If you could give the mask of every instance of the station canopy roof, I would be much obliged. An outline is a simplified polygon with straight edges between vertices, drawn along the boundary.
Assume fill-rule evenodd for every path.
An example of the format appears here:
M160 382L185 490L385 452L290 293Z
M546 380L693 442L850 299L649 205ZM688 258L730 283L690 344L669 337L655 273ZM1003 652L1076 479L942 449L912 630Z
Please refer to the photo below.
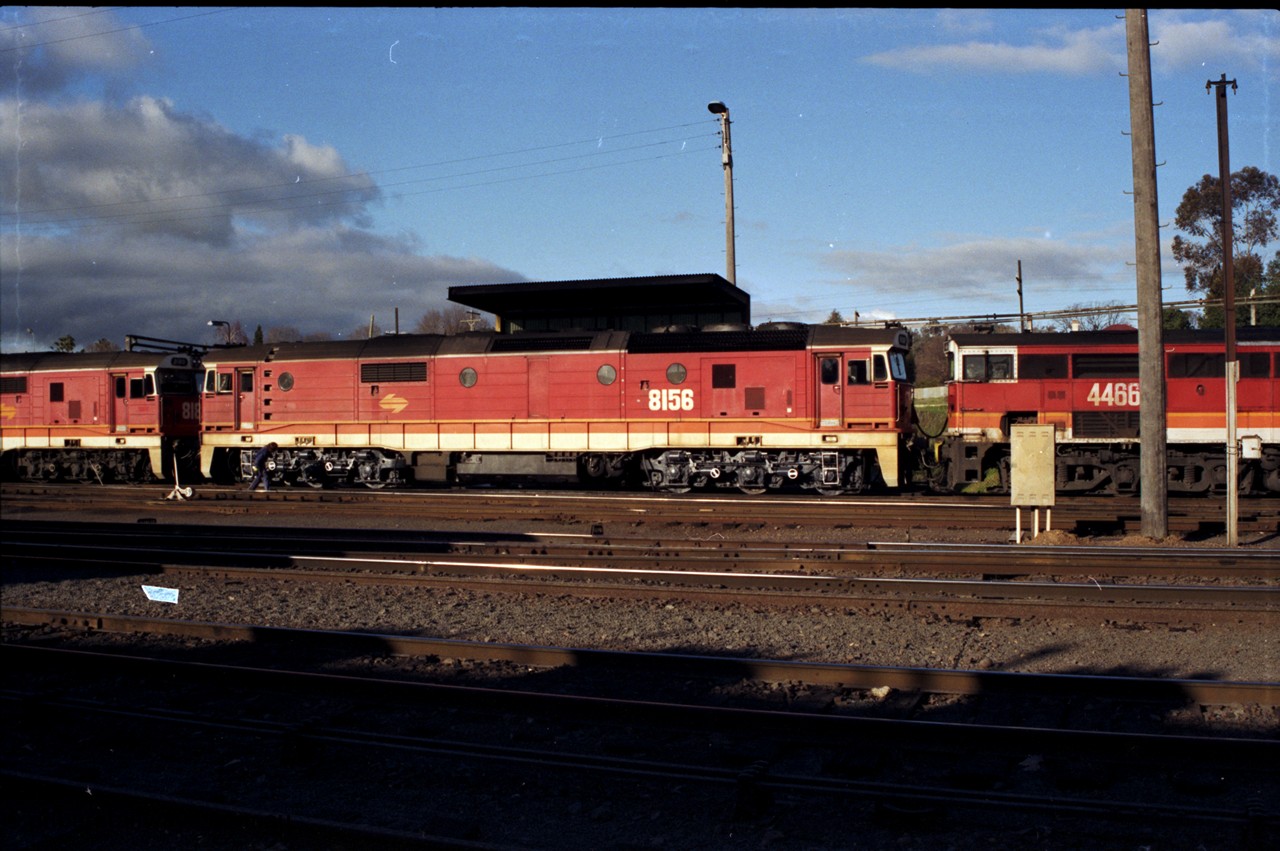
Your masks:
M450 287L449 301L497 316L497 329L505 332L569 330L621 330L648 331L679 325L702 327L725 323L750 324L750 296L718 274L692 274L661 276L516 283Z

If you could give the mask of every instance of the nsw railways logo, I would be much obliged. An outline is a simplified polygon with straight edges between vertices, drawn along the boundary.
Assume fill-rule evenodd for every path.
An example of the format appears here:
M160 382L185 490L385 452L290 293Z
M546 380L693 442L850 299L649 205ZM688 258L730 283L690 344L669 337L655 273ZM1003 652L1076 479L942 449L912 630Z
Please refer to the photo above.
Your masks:
M379 406L385 411L395 414L399 414L408 407L408 400L393 393L383 397L379 402Z

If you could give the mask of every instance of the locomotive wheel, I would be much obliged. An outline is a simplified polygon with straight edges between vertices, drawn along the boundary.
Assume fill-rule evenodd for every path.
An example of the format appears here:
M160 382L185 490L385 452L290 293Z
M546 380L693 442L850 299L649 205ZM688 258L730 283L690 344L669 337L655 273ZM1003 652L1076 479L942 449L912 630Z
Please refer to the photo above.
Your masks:
M818 494L828 497L840 496L845 494L847 490L843 487L833 486L818 486L815 489Z
M741 484L737 486L741 493L751 495L759 495L767 492L767 487L763 485L745 485Z

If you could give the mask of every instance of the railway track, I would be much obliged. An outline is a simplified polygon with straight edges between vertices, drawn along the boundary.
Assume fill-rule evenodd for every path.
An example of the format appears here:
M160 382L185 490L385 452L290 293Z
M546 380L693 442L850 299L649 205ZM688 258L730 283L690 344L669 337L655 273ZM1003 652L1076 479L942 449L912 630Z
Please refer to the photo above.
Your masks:
M869 544L864 548L760 545L743 542L631 541L555 536L469 536L465 539L419 534L377 534L356 530L274 529L242 531L179 526L31 522L6 534L6 549L12 565L44 566L69 579L106 570L159 574L180 585L184 579L261 580L376 584L500 593L611 597L644 600L673 597L776 606L815 606L860 611L909 611L949 617L1041 617L1167 624L1231 623L1270 625L1280 617L1280 564L1266 552L1186 550L1166 552L1140 548L965 546ZM1159 584L1158 579L1185 578L1177 585ZM1117 576L1143 582L1116 583ZM1055 581L1030 581L1036 575Z
M672 601L668 623L698 614L684 599L794 612L797 628L818 627L831 609L896 613L843 619L848 637L865 642L871 622L955 624L1010 644L1029 636L987 620L1060 619L1162 642L1218 631L1193 625L1210 620L1243 637L1275 624L1275 550L937 545L883 540L830 546L807 518L794 522L783 500L757 522L691 512L689 498L550 502L537 494L422 494L313 494L344 501L319 503L290 493L176 501L100 488L86 501L4 501L6 584L31 571L42 594L128 584L132 597L111 596L121 611L4 609L5 782L45 831L84 809L68 790L101 790L84 832L38 840L95 845L92 826L124 818L144 836L163 812L169 838L200 824L187 846L243 848L244 836L222 836L230 824L255 824L253 836L315 847L599 847L651 836L670 820L683 841L720 848L731 834L778 847L846 847L851 823L868 845L892 846L904 828L926 828L956 851L1024 844L1047 824L1100 846L1200 842L1269 849L1276 839L1275 683L1215 676L1216 665L1184 666L1191 676L1160 676L1163 665L1074 668L1082 674L1011 674L1021 655L933 639L944 655L931 667L818 663L728 651L752 640L738 637L708 653L641 653L415 635L425 624L462 625L448 608L461 588L480 623L509 611L498 597L554 606L598 594L584 612L624 598ZM443 610L441 620L406 619L396 631L284 629L268 621L129 617L138 575L198 589L184 611L218 612L230 595L253 600L257 588L287 614L301 588L323 588L339 613L360 587L399 589L376 600L415 599L414 611ZM757 539L755 525L792 530L790 543ZM997 669L958 665L987 651ZM485 532L496 517L527 532Z
M933 670L861 670L748 659L705 659L653 654L589 654L580 650L434 642L406 637L98 618L69 612L5 613L7 623L45 624L33 646L11 633L2 650L7 671L22 672L23 686L1 695L7 731L6 770L13 781L103 790L111 796L263 819L395 842L432 842L448 847L555 847L556 835L515 837L487 819L486 801L526 824L547 824L549 815L519 807L520 788L539 783L593 813L607 801L640 801L668 812L687 803L701 809L705 819L743 826L761 820L801 835L822 822L838 831L809 847L836 842L852 810L868 832L882 830L890 841L898 819L930 818L995 844L991 819L1021 826L1044 818L1113 837L1135 824L1161 823L1186 835L1233 837L1242 848L1274 838L1278 815L1264 803L1276 788L1277 742L1213 734L1133 732L1051 725L1045 719L1111 719L1131 702L1147 717L1154 707L1201 701L1257 700L1274 706L1276 693L1238 685L1100 677L946 677ZM672 685L759 680L845 690L851 698L832 706L821 699L732 701L678 699ZM287 777L299 771L315 775L334 765L348 778L349 799L307 803ZM490 682L460 682L412 660L472 658L500 666ZM581 825L550 820L562 843L585 846ZM1130 778L1143 771L1164 781L1135 788ZM1009 723L1011 701L1023 706L1021 723ZM864 695L887 685L891 696L867 700ZM846 814L835 823L819 815L832 810ZM977 749L985 759L956 758Z
M999 529L1014 530L1014 512L1006 498L907 495L880 497L788 497L690 494L679 496L611 492L450 490L372 491L358 489L320 490L283 488L267 493L247 493L241 488L201 486L187 499L164 499L172 490L161 487L44 485L4 483L2 492L8 511L117 510L159 509L192 517L203 513L268 512L282 516L320 507L332 518L363 513L374 507L382 517L464 522L523 521L528 522L629 523L635 525L787 525L836 529L857 527ZM1064 498L1052 511L1052 528L1090 533L1137 533L1141 527L1141 508L1136 498ZM1225 501L1206 499L1170 499L1168 517L1169 531L1186 534L1217 534L1225 527ZM1238 528L1243 534L1268 535L1280 532L1280 502L1254 498L1240 506Z

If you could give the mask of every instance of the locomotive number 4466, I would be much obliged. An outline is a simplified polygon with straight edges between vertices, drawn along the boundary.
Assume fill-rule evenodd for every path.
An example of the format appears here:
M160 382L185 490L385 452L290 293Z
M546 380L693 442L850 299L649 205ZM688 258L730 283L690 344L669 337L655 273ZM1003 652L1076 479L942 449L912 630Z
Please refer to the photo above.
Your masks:
M694 407L694 394L692 389L668 388L670 389L653 389L649 391L648 406L650 411L692 411Z
M1086 397L1087 401L1096 406L1121 407L1138 406L1140 399L1139 382L1117 382L1109 383L1095 382Z

